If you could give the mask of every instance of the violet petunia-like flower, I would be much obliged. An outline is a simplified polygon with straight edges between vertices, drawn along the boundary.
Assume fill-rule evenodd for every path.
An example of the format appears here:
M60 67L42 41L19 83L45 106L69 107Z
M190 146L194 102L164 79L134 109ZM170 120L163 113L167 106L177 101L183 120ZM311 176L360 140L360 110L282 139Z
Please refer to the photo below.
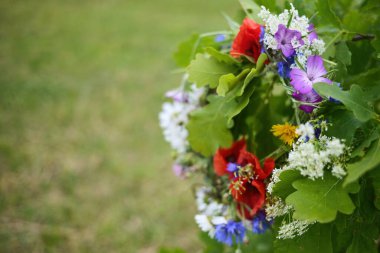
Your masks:
M314 82L315 83L321 82L331 84L332 81L324 77L322 77L328 73L324 67L322 57L315 55L308 57L307 62L306 71L302 70L298 68L293 68L290 72L290 77L291 81L290 82L293 87L297 91L302 94L306 94L312 91Z
M293 55L295 53L295 49L293 46L292 41L295 40L297 41L299 45L303 45L304 41L302 40L302 36L300 32L296 30L287 29L285 25L281 24L280 24L276 33L274 35L275 40L276 38L277 44L277 48L280 49L285 57L289 57Z
M309 93L305 94L302 94L298 92L294 92L292 95L297 101L309 103L307 104L303 104L299 106L299 110L300 109L307 113L311 113L316 107L309 104L314 104L322 101L323 100L321 96L320 97L316 91L312 89Z

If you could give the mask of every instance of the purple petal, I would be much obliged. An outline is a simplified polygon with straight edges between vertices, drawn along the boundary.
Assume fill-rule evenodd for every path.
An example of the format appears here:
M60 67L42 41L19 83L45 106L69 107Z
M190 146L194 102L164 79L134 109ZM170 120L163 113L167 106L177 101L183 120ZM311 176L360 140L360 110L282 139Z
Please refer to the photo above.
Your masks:
M188 98L187 94L186 93L182 91L177 89L178 90L171 90L165 93L165 96L168 98L172 99L177 102L187 102Z
M290 44L288 44L280 45L280 43L278 49L281 49L282 52L285 57L289 57L293 55L295 51L292 45Z
M318 39L318 36L316 32L315 31L314 25L312 24L310 24L308 28L309 33L310 32L308 36L309 41L311 42L316 39Z
M309 79L307 75L303 70L296 68L295 68L291 70L289 76L290 74L291 83L290 81L291 84L299 93L304 94L309 93L312 89L312 83Z
M315 78L321 77L327 73L326 69L325 69L323 64L323 60L320 56L316 55L312 56L309 56L307 62L307 75L310 81L314 81Z
M305 94L294 92L292 96L297 100L301 102L313 103L317 103L322 101L322 97L318 95L319 94L314 91L316 90L311 90L309 93ZM305 112L307 113L311 113L316 107L312 105L300 105L299 108Z

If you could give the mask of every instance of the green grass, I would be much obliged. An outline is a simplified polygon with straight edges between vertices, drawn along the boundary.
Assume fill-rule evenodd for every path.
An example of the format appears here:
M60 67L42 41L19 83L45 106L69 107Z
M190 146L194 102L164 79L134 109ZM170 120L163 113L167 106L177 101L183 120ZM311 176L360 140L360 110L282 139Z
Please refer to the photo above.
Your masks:
M196 212L188 183L177 179L172 173L169 146L163 141L157 119L164 91L177 85L180 77L169 72L175 68L171 56L178 42L186 38L191 33L222 29L226 27L221 11L234 14L238 7L237 1L169 0L144 1L130 0L85 0L81 1L35 0L24 1L4 0L0 2L0 157L0 252L154 252L161 247L181 247L196 253L201 247L197 239L197 229L192 217Z

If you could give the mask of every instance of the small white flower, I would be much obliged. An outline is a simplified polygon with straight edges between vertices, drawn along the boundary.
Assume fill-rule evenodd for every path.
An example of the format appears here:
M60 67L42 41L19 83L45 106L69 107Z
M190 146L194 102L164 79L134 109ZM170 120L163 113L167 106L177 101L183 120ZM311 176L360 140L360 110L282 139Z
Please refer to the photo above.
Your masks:
M280 239L291 239L297 236L299 236L305 233L308 229L310 225L315 223L315 221L305 221L295 220L291 222L286 224L283 224L280 228L277 238Z
M332 174L336 177L340 179L341 179L347 174L346 172L340 164L336 164L338 165L334 165L332 169Z
M288 205L285 204L280 198L276 197L274 197L268 201L265 207L266 219L269 221L277 217L282 216L290 212L293 208L292 206Z
M201 231L206 232L208 232L210 237L213 238L215 233L215 229L213 225L211 223L206 215L200 214L198 214L194 216L196 222L201 230Z
M300 137L299 139L305 142L306 141L311 140L315 138L315 132L313 126L308 122L304 124L300 124L296 130L296 133L301 136Z

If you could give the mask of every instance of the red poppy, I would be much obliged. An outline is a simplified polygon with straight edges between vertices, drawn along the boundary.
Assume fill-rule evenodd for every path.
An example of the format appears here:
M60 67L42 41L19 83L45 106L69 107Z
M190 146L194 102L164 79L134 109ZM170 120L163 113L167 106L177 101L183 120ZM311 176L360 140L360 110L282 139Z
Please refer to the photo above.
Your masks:
M233 143L231 147L226 149L224 148L219 148L214 156L213 160L215 173L219 176L221 176L230 173L227 171L227 167L228 163L236 163L238 160L241 153L241 152L246 150L246 144L245 139L242 139Z
M231 56L236 57L240 57L238 56L244 55L253 57L256 62L261 52L260 38L261 30L262 29L260 25L254 21L248 18L245 18L236 37L233 42L231 51L230 52Z
M265 159L264 164L264 168L261 167L259 160L256 156L249 152L245 150L242 150L240 154L237 162L240 166L244 166L248 164L251 164L255 173L257 179L263 180L267 178L271 173L275 167L275 163L274 159L270 158Z
M235 179L230 185L231 194L237 202L237 209L241 215L242 215L247 219L252 219L255 215L262 207L264 205L266 194L265 184L259 180L254 180L250 182L246 180L242 181L240 187L235 185L239 179Z

